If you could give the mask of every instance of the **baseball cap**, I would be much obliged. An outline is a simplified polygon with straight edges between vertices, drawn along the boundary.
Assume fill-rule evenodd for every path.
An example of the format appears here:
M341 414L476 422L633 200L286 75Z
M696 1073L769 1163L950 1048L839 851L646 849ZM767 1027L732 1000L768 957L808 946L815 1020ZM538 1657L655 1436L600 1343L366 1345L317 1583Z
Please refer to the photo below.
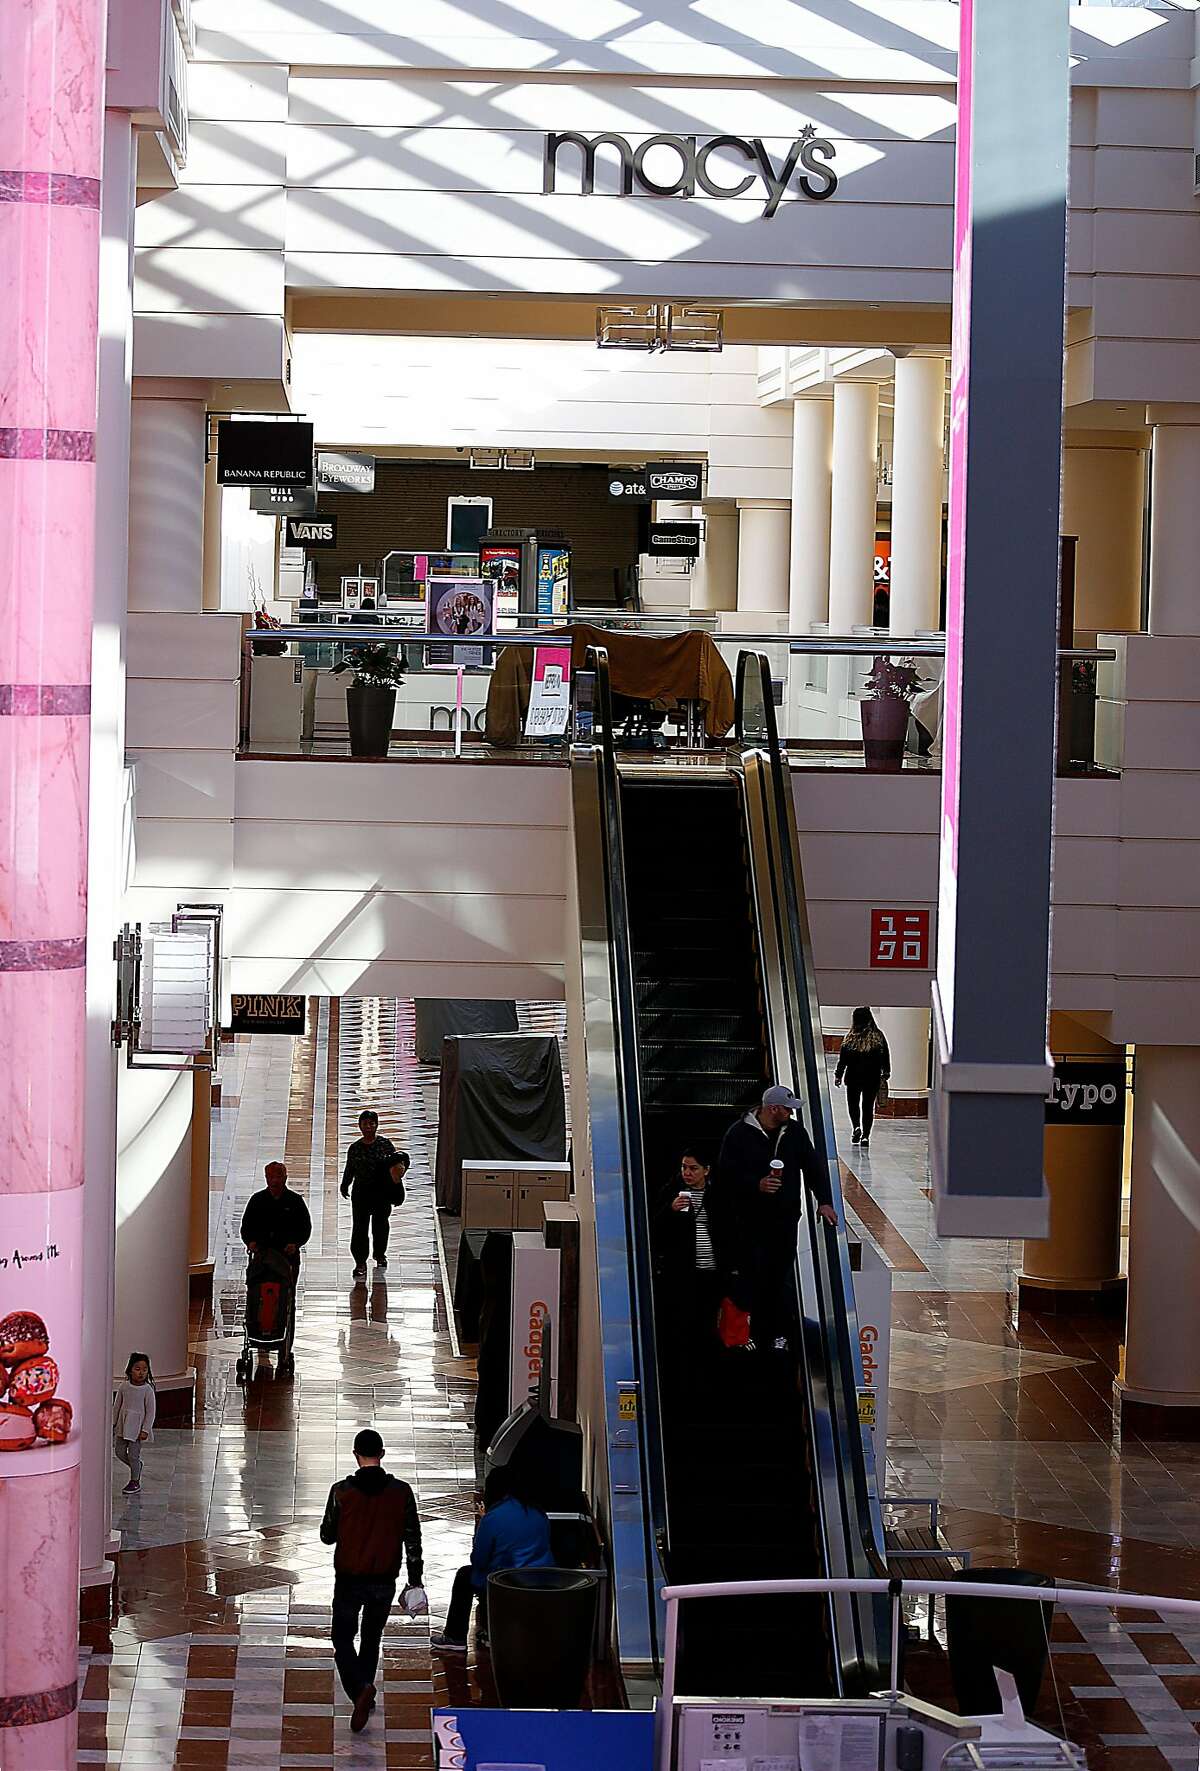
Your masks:
M378 1432L373 1429L363 1429L356 1436L353 1443L353 1449L356 1454L369 1458L381 1458L384 1454L384 1445L381 1437Z
M801 1110L803 1103L787 1085L776 1084L767 1088L762 1097L762 1105L768 1107L784 1107L794 1110Z

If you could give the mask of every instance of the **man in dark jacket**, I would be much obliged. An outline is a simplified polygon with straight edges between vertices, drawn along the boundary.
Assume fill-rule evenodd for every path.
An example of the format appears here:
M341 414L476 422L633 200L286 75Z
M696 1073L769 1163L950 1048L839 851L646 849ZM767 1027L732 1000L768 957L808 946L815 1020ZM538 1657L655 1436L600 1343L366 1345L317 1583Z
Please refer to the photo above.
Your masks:
M775 1084L765 1091L761 1104L729 1127L722 1144L714 1201L737 1275L748 1300L755 1346L785 1351L792 1318L789 1289L805 1186L812 1195L819 1215L832 1226L838 1223L828 1176L805 1129L792 1117L802 1104L790 1088ZM771 1169L772 1161L782 1163L782 1169Z
M365 1280L367 1255L373 1245L376 1266L385 1270L391 1205L396 1203L390 1181L390 1171L399 1154L391 1141L378 1135L378 1114L369 1108L361 1114L358 1122L361 1135L349 1148L341 1184L341 1196L350 1198L352 1207L351 1253L355 1263L353 1274L354 1280Z
M385 1473L381 1466L384 1450L382 1439L374 1429L363 1429L353 1441L357 1472L331 1488L320 1530L321 1542L336 1545L331 1635L339 1678L354 1706L350 1727L356 1734L364 1728L376 1701L375 1677L382 1635L389 1615L402 1560L406 1560L409 1587L421 1587L423 1571L420 1522L414 1492L408 1484Z
M295 1291L301 1264L300 1250L311 1238L312 1226L308 1208L303 1198L287 1186L287 1170L282 1162L274 1161L265 1166L266 1187L249 1198L242 1217L240 1235L252 1259L270 1250L282 1253L292 1270L292 1305L289 1313L287 1334L279 1364L282 1369L291 1356L296 1320Z

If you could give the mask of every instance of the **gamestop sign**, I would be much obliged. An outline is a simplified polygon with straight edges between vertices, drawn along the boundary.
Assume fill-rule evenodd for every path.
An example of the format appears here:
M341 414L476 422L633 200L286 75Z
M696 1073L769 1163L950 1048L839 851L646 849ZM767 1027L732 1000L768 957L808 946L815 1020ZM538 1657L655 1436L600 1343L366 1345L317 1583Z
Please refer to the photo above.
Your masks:
M595 192L598 153L616 188L609 193L623 198L637 193L657 197L690 198L700 194L719 199L740 198L753 191L763 199L763 217L773 218L786 194L819 202L833 195L839 183L833 167L835 144L809 123L784 152L768 148L762 139L723 134L708 137L660 133L641 140L635 148L625 136L610 132L590 136L574 131L546 133L544 154L543 195L556 194L560 171L571 179L569 190L587 196Z

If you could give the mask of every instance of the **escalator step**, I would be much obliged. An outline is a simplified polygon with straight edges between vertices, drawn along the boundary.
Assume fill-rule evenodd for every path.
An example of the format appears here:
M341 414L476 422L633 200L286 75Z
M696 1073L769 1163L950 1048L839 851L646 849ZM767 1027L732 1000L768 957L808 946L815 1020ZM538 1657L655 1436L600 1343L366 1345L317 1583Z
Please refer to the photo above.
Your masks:
M670 1106L689 1111L715 1107L744 1108L759 1097L762 1086L761 1079L718 1076L649 1076L642 1078L642 1096L645 1107Z
M643 1074L666 1075L702 1075L723 1074L732 1077L739 1076L752 1083L761 1076L761 1050L750 1044L735 1044L721 1041L661 1042L643 1039L640 1043L640 1060Z
M683 1010L650 1010L640 1013L638 1020L640 1038L647 1041L674 1041L685 1043L727 1042L741 1044L752 1043L756 1052L761 1049L761 1024L757 1016L708 1012L699 1015Z

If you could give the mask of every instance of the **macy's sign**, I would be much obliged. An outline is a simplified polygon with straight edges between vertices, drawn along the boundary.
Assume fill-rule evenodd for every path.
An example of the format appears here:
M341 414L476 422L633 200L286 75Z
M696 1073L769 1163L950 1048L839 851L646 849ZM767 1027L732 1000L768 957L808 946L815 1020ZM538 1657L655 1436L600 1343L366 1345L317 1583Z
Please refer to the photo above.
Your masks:
M633 147L625 136L610 132L589 136L573 131L546 133L542 194L556 193L560 153L569 147L579 175L579 193L586 196L594 193L597 153L602 147L614 151L618 173L617 196L628 197L636 189L656 197L692 197L699 191L718 198L741 197L758 181L765 192L764 217L772 218L790 185L805 197L818 202L832 196L839 182L832 166L836 150L833 142L819 135L811 123L802 130L778 163L761 139L725 134L704 138L666 133L655 134ZM677 155L680 167L674 179L655 178L646 169L646 157L657 148ZM731 183L719 182L709 164L713 154L746 162L748 170Z

